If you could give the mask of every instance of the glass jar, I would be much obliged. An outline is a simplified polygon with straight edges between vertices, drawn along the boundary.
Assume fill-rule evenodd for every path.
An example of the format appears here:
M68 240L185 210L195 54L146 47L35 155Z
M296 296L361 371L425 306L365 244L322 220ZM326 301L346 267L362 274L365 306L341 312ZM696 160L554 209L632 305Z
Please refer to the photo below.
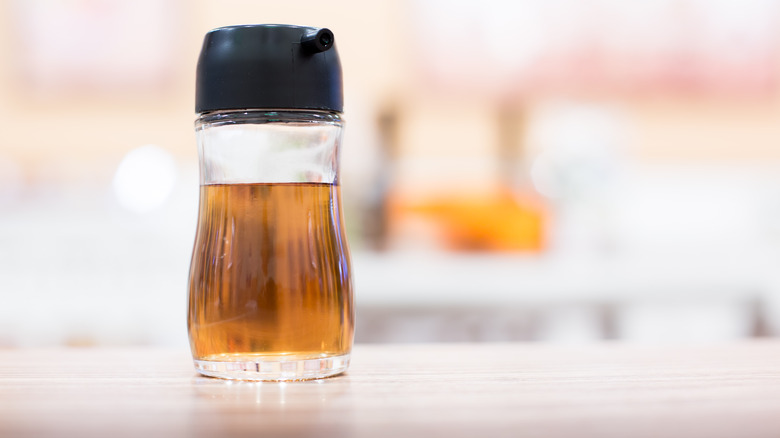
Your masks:
M340 110L340 66L338 72L338 101L319 98L324 109L287 108L301 101L285 101L285 94L274 88L271 98L280 96L284 109L237 109L231 107L245 105L246 96L234 90L227 95L237 103L224 105L224 93L219 93L218 86L235 87L235 81L223 80L223 76L241 69L207 66L203 58L244 60L233 52L217 57L206 52L214 47L235 51L248 41L255 45L245 52L257 57L259 43L276 70L290 57L274 57L279 50L289 50L280 40L291 39L289 46L301 51L297 75L318 51L297 47L295 40L321 34L322 30L296 27L258 25L224 29L230 44L219 43L217 36L207 36L199 65L197 137L200 168L200 200L198 221L189 277L188 332L195 365L200 373L215 377L252 380L297 380L327 377L347 370L353 341L354 314L350 259L345 233L339 177L339 155L343 125ZM259 88L268 83L267 69L254 72ZM262 104L268 97L259 93L255 99Z

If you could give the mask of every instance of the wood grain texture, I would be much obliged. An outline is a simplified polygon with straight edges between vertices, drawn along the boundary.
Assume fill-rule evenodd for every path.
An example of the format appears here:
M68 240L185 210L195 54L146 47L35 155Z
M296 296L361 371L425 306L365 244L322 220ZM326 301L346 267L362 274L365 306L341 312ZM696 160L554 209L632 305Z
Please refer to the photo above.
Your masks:
M763 341L707 347L639 347L617 344L565 347L531 344L356 345L349 374L326 380L285 384L236 382L200 377L193 370L188 352L138 349L0 350L0 437L29 436L254 436L396 436L668 437L780 437L780 341Z

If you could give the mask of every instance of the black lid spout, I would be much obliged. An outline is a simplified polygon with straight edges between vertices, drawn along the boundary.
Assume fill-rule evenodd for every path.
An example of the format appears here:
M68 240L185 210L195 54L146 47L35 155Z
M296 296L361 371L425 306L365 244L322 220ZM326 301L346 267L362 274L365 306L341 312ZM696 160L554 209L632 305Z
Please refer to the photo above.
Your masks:
M326 28L322 28L315 31L306 33L301 39L301 46L307 51L311 53L318 53L327 51L334 45L334 37L332 32Z

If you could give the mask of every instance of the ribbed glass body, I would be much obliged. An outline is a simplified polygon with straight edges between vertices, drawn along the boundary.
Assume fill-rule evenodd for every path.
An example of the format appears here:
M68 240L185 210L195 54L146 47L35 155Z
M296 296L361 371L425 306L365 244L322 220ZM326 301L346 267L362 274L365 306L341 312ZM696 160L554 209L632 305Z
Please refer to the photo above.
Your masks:
M338 114L322 112L264 111L256 110L204 114L196 121L201 181L199 216L189 278L188 328L191 347L197 369L202 373L218 377L254 380L293 380L318 378L342 372L347 368L353 340L354 314L350 259L345 234L338 174L340 141L343 123Z

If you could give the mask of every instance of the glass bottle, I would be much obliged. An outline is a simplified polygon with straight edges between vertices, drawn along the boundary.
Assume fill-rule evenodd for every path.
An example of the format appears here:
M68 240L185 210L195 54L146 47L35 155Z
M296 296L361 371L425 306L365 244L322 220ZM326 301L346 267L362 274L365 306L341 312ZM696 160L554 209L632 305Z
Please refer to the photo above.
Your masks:
M341 73L331 31L297 26L254 25L219 28L207 34L198 67L196 131L200 165L200 205L189 279L188 330L195 366L201 374L230 379L261 380L297 380L327 377L347 370L353 339L354 317L350 259L345 235L339 179L339 154L342 130ZM302 94L299 82L309 82L316 77L318 89L308 95ZM289 59L291 49L298 59Z

